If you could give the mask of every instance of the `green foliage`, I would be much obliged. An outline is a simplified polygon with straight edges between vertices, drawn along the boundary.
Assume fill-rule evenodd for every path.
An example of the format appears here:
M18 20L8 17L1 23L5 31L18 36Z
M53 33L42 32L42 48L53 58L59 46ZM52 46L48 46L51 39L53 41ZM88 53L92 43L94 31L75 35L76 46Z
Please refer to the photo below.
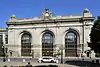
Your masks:
M96 20L93 26L90 34L90 38L92 43L95 43L100 41L100 17L99 15L98 20Z
M98 18L95 22L91 30L90 36L91 44L88 45L96 52L100 51L99 46L100 48L99 44L100 46L100 16L98 16Z

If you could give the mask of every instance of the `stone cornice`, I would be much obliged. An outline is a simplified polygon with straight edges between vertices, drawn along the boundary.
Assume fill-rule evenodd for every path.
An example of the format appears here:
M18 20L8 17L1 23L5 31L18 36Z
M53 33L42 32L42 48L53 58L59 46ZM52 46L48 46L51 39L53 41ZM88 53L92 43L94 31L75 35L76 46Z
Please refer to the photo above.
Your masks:
M0 32L7 32L9 30L6 28L0 28Z
M66 27L82 27L84 25L69 25L65 26L53 26L43 27L45 26L41 27L30 27L20 28L10 27L7 29L32 29L43 28L47 28L47 29L51 28L55 28ZM88 26L91 25L93 24L88 24ZM85 24L84 26L86 26Z
M21 25L34 24L38 24L51 23L55 23L64 22L62 23L71 22L80 22L90 20L88 21L93 21L94 19L94 18L90 12L88 10L88 14L87 12L83 14L79 15L75 15L63 16L52 16L52 12L49 12L49 9L46 9L45 12L43 12L41 17L28 18L18 19L17 19L15 15L12 16L6 24L9 26L10 25ZM87 10L86 9L86 11L87 11Z
M48 7L47 9L46 7L45 12L42 12L42 16L39 17L29 18L18 19L15 15L12 15L12 16L7 23L8 27L10 25L20 25L33 24L38 24L51 23L55 23L64 22L62 23L71 22L78 22L89 21L93 21L94 19L94 18L91 13L88 9L84 9L84 10L83 14L79 15L75 15L61 16L53 16L51 11L49 11Z
M81 18L85 21L89 20L93 21L95 18L96 17L83 17Z
M85 18L82 17L80 18L74 18L62 19L53 19L45 20L41 20L29 21L15 22L17 21L13 22L7 22L7 25L21 25L34 24L41 24L48 23L52 23L65 22L63 23L70 22L79 22L83 19L84 20L92 20L93 22L94 18L95 17L83 17Z

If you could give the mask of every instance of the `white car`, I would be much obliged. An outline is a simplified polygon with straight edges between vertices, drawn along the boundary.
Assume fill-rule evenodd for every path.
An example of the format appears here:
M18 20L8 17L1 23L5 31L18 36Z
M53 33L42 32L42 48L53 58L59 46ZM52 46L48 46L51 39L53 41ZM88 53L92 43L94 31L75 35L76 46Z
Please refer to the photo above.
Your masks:
M54 63L58 63L58 60L56 58L52 58L48 57L50 58L39 58L38 61L39 63L44 62L49 62Z

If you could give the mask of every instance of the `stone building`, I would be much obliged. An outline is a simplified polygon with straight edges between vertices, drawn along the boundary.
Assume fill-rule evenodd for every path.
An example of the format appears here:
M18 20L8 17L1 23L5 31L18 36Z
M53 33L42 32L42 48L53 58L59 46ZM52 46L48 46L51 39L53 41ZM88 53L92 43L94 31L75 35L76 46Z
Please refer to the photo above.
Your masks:
M8 57L30 57L37 58L47 56L57 56L57 54L61 53L62 50L63 52L63 57L81 57L83 56L88 57L90 56L88 50L90 50L90 48L88 46L87 42L90 42L90 38L89 36L91 29L91 28L93 24L92 21L93 23L94 18L88 9L86 9L84 10L82 15L78 15L60 16L54 16L51 14L53 13L48 10L50 9L45 9L45 12L42 12L42 15L40 17L28 18L19 19L14 15L9 19L7 23L8 27L7 29L4 29L4 34L2 35L7 37L4 39L3 38L4 43L2 45L6 46L7 50L7 53ZM94 56L94 54L92 51L91 56ZM2 33L0 29L0 34ZM6 40L8 37L8 42ZM7 43L5 43L6 41Z
M8 35L7 31L9 31L5 28L0 28L0 56L3 56L3 49L4 45L6 45L8 44ZM6 50L6 52L7 52L7 51ZM6 47L6 46L5 46L5 47Z

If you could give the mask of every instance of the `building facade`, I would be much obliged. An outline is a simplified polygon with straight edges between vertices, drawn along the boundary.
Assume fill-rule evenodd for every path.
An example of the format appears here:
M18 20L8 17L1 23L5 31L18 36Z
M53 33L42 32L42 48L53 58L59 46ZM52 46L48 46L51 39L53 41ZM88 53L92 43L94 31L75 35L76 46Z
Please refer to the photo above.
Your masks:
M0 56L2 57L4 55L3 50L4 45L6 45L8 44L8 32L6 31L9 31L5 28L0 28ZM5 49L5 52L7 52L7 49ZM6 47L7 46L5 46L5 47Z
M84 10L82 15L78 15L60 16L54 16L51 14L53 13L48 10L50 9L45 9L45 12L42 12L42 16L38 17L30 18L19 19L14 15L12 15L12 16L7 23L8 27L8 28L6 29L5 36L7 32L7 36L8 40L7 44L3 44L7 47L7 53L8 57L31 57L36 58L48 56L58 56L59 58L58 54L61 54L61 50L63 54L63 57L83 57L81 56L89 57L90 55L91 54L87 51L91 49L88 46L87 42L90 42L90 38L89 36L91 29L91 28L93 24L92 21L93 23L94 18L88 9L86 9ZM91 56L94 56L94 54L92 51Z

